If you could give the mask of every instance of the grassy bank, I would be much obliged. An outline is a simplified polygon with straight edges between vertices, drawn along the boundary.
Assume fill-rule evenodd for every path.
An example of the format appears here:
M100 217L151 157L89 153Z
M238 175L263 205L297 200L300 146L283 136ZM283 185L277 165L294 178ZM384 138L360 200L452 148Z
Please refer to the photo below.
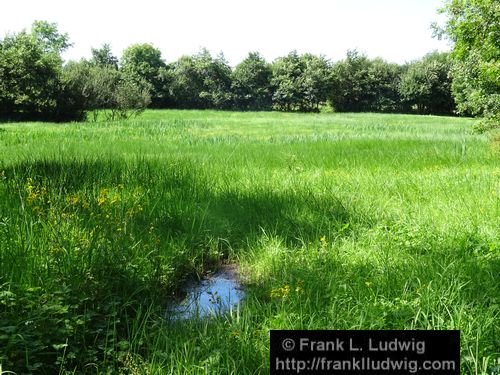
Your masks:
M493 370L500 352L500 151L488 137L470 134L471 119L405 115L244 113L200 111L148 111L139 119L110 123L47 124L42 123L0 124L0 365L18 373L227 373L269 373L269 329L462 329L462 373L481 374ZM243 308L219 319L171 323L164 316L165 307L185 283L227 262L237 263L248 294Z

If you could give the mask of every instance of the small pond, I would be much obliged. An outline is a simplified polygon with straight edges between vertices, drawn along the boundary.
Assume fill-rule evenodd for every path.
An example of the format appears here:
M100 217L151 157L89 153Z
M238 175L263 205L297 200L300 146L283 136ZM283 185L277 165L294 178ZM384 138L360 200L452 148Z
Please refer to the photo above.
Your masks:
M176 320L185 320L194 318L203 319L223 314L233 309L237 308L244 296L244 292L237 275L233 269L226 267L220 271L204 278L200 282L190 285L186 290L186 297L179 303L169 308L166 314L169 319Z

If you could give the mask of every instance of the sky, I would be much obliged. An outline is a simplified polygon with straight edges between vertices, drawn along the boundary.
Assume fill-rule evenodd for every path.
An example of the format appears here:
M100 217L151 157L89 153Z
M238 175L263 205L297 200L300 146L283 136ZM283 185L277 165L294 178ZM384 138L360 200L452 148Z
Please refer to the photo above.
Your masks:
M68 33L73 46L62 55L66 60L88 58L92 47L99 47L104 43L110 44L114 54L120 57L124 48L134 43L150 43L160 49L166 62L171 62L183 55L197 53L203 46L215 54L222 52L232 67L240 62L252 51L259 51L269 62L294 50L303 53L323 54L334 62L343 58L348 50L356 49L372 58L381 57L390 62L403 63L417 59L434 50L447 51L450 47L447 41L432 38L431 22L443 22L442 16L437 14L437 10L442 4L442 0L225 0L71 0L0 0L0 39L7 33L28 29L34 20L44 20L57 23L59 31Z

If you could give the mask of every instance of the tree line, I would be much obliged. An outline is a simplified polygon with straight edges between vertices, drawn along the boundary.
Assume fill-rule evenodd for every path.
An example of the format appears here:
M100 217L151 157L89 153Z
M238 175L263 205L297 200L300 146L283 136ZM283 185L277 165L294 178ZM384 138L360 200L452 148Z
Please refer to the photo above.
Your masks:
M146 108L219 109L251 111L273 110L311 112L325 110L344 112L389 112L398 113L483 115L492 118L498 117L499 99L499 51L498 24L493 17L484 31L477 25L484 17L491 17L493 7L498 8L498 4L489 0L460 1L449 0L442 11L450 14L448 22L443 29L436 28L437 33L451 38L456 46L452 53L431 53L416 61L401 65L390 63L379 58L372 59L356 51L349 51L343 60L333 63L324 56L292 52L269 63L259 53L253 52L232 69L222 54L214 56L204 48L195 55L186 55L171 63L166 63L159 49L150 44L137 44L127 47L120 58L114 56L109 45L93 48L91 58L64 63L61 54L70 46L68 34L58 32L56 24L36 20L30 30L7 35L0 42L0 117L18 119L36 119L61 121L94 118L102 108L109 119L124 118L139 113ZM486 6L473 8L472 4L490 3ZM466 21L470 22L469 28L462 25Z

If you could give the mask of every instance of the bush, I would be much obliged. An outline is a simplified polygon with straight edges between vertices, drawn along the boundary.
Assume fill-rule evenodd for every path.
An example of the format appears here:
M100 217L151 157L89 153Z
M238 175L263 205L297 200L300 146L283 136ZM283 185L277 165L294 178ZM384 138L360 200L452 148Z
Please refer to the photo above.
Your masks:
M127 118L140 113L145 110L151 101L150 90L150 85L139 77L128 74L118 70L111 66L91 64L85 61L77 63L73 62L66 65L64 71L64 80L66 89L70 94L66 100L71 105L82 108L85 111L91 112L93 120L97 120L99 110L110 110L104 112L106 119L110 120Z

